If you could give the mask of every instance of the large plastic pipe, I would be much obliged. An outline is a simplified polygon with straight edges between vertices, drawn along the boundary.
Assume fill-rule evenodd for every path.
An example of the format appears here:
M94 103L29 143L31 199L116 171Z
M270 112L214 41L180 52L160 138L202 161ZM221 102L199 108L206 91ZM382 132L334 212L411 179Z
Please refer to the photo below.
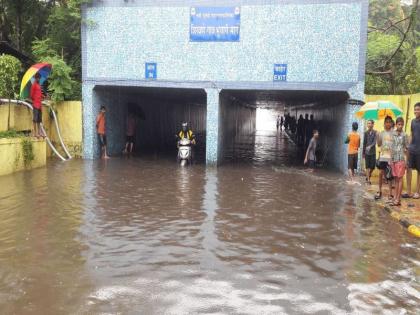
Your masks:
M47 135L44 127L42 123L40 124L43 134L45 135L47 143L53 151L62 161L66 161L66 157L65 159L56 149L51 142ZM29 103L24 101L19 100L7 99L0 99L1 104L2 103L12 103L20 105L23 105L27 107L31 110L33 110L33 106ZM62 142L61 136L58 131L60 142ZM68 155L70 159L71 157L68 153L66 148L65 150ZM55 120L56 128L58 130L57 122Z

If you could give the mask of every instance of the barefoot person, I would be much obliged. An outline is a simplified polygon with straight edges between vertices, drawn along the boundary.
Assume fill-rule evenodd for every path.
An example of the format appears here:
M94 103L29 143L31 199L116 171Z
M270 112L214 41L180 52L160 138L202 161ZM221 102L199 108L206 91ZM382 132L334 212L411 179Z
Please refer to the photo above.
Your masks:
M106 144L107 146L106 135L106 119L105 114L106 110L105 106L101 106L100 112L99 113L96 118L96 127L101 149L101 158L106 159L110 158L109 157L107 153Z
M348 143L348 172L350 180L350 182L354 183L355 171L357 168L358 156L358 152L360 145L360 137L357 131L358 129L358 123L353 121L352 126L352 131L348 134L346 143Z
M396 121L396 129L393 134L393 142L391 152L391 165L392 171L395 181L395 194L394 199L392 204L395 206L401 206L401 197L403 185L403 178L405 174L406 169L406 165L405 161L408 150L408 139L407 135L403 131L404 124L404 120L402 117L398 117Z
M134 139L136 127L136 121L134 115L130 112L128 115L127 120L126 139L126 144L123 153L128 154L126 153L131 154L133 151L134 143Z
M375 168L376 160L376 150L377 132L373 129L374 125L374 120L368 120L367 125L367 129L364 134L363 145L363 158L365 159L366 177L366 181L370 186L371 182L371 176Z
M377 144L380 149L380 153L378 167L380 171L379 178L379 189L374 199L380 199L382 196L382 189L383 181L385 174L385 172L391 159L391 149L393 142L393 130L392 132L393 119L389 116L387 116L384 121L384 130L378 135L377 140ZM388 197L389 200L393 200L393 196L391 195L392 189L392 182L390 179L389 184L389 188L390 194Z
M309 143L306 153L304 161L304 165L308 165L309 168L312 173L316 167L316 154L317 142L319 137L319 133L317 130L313 130L313 136Z
M414 109L415 118L411 122L411 138L409 147L408 151L409 151L408 165L409 169L407 171L407 193L403 194L403 198L409 198L420 199L420 102L415 104ZM417 184L415 193L411 196L412 182L412 176L413 170L417 172Z
M44 137L43 133L42 133L40 125L42 121L42 90L40 84L40 79L41 77L39 73L35 73L35 80L32 85L30 91L30 97L32 101L33 109L33 136L38 138L40 137Z

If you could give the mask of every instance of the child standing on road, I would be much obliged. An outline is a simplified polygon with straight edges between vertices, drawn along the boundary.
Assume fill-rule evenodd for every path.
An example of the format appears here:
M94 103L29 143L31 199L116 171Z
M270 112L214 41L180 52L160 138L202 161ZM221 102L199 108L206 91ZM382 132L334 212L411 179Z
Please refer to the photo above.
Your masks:
M350 179L350 182L353 183L355 174L354 170L357 169L358 156L358 152L360 145L360 137L357 131L358 129L358 124L357 122L353 122L352 127L352 132L349 133L347 139L346 143L348 143L348 171Z
M384 130L378 135L377 140L377 144L380 149L380 154L377 167L380 171L379 178L379 190L375 197L376 201L382 197L382 188L383 180L385 176L385 172L388 166L391 161L391 150L393 142L393 129L392 131L393 119L389 116L387 116L384 121ZM393 200L392 191L392 180L389 180L389 188L390 194L388 197L389 200Z
M394 199L392 205L397 206L401 206L401 197L403 185L403 179L406 169L406 163L405 161L408 150L408 139L407 135L403 132L404 123L404 119L400 116L396 121L396 129L393 133L393 141L391 151L391 165L392 171L395 181L395 194Z
M105 159L109 159L109 156L107 155L106 144L107 146L106 135L106 119L105 114L106 110L105 106L101 106L100 112L99 113L96 118L96 127L99 141L101 149L101 158Z
M309 166L308 167L312 173L316 167L316 152L317 142L319 137L319 133L317 130L313 130L313 136L309 143L305 157L304 162L304 164Z

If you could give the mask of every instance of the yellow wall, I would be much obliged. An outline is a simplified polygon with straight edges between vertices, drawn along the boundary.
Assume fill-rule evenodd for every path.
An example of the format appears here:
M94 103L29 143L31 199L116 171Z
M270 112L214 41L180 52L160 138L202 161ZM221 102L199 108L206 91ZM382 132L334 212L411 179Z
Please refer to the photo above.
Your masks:
M68 101L59 103L54 107L57 115L58 123L63 140L70 154L74 157L82 158L83 148L83 138L82 107L82 103L79 101ZM45 122L44 124L51 141L58 150L63 153L55 127L53 120L48 116L48 110L44 110L43 118ZM48 156L53 155L49 147L47 152Z
M414 105L418 102L420 102L420 93L409 95L365 95L365 102L383 100L391 101L398 106L404 111L402 116L405 120L405 124L404 129L407 134L411 135L410 125L411 127L411 120L414 119ZM384 128L383 121L375 121L375 129L381 132ZM416 184L416 174L414 171L413 178L412 189L414 189Z
M70 153L74 157L82 157L83 147L82 136L82 103L79 101L67 101L58 103L54 107L57 114L60 130L63 140L67 147ZM32 130L32 111L22 105L18 105L12 104L10 107L10 129L14 129L18 131ZM54 123L50 117L48 108L43 107L43 120L44 126L51 141L60 153L64 153L61 147ZM4 131L7 130L7 125L9 106L4 104L0 106L0 131ZM52 152L48 145L47 148L47 156L52 156Z
M38 140L31 138L26 138L31 140L33 148L34 159L29 165L25 166L23 157L22 142L22 138L10 138L6 139L2 138L4 139L0 139L0 175L4 175L12 173L18 171L26 169L30 169L40 167L46 165L46 142L43 140Z

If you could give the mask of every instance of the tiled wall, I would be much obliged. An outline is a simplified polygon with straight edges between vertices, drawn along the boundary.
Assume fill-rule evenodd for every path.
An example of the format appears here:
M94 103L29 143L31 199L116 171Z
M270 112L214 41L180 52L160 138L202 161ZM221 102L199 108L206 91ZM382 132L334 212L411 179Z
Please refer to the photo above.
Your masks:
M217 160L219 142L219 91L224 88L249 89L294 89L337 90L348 91L351 98L363 99L367 11L368 0L269 0L231 0L198 0L194 1L184 0L161 1L141 0L95 0L83 10L85 23L82 30L84 125L84 157L91 158L97 156L97 141L93 123L101 98L94 93L94 85L129 86L190 87L207 89L207 162L212 163ZM241 13L240 42L189 42L190 7L201 6L239 6ZM273 82L273 67L274 63L288 63L287 82ZM157 62L157 80L145 81L145 62Z

